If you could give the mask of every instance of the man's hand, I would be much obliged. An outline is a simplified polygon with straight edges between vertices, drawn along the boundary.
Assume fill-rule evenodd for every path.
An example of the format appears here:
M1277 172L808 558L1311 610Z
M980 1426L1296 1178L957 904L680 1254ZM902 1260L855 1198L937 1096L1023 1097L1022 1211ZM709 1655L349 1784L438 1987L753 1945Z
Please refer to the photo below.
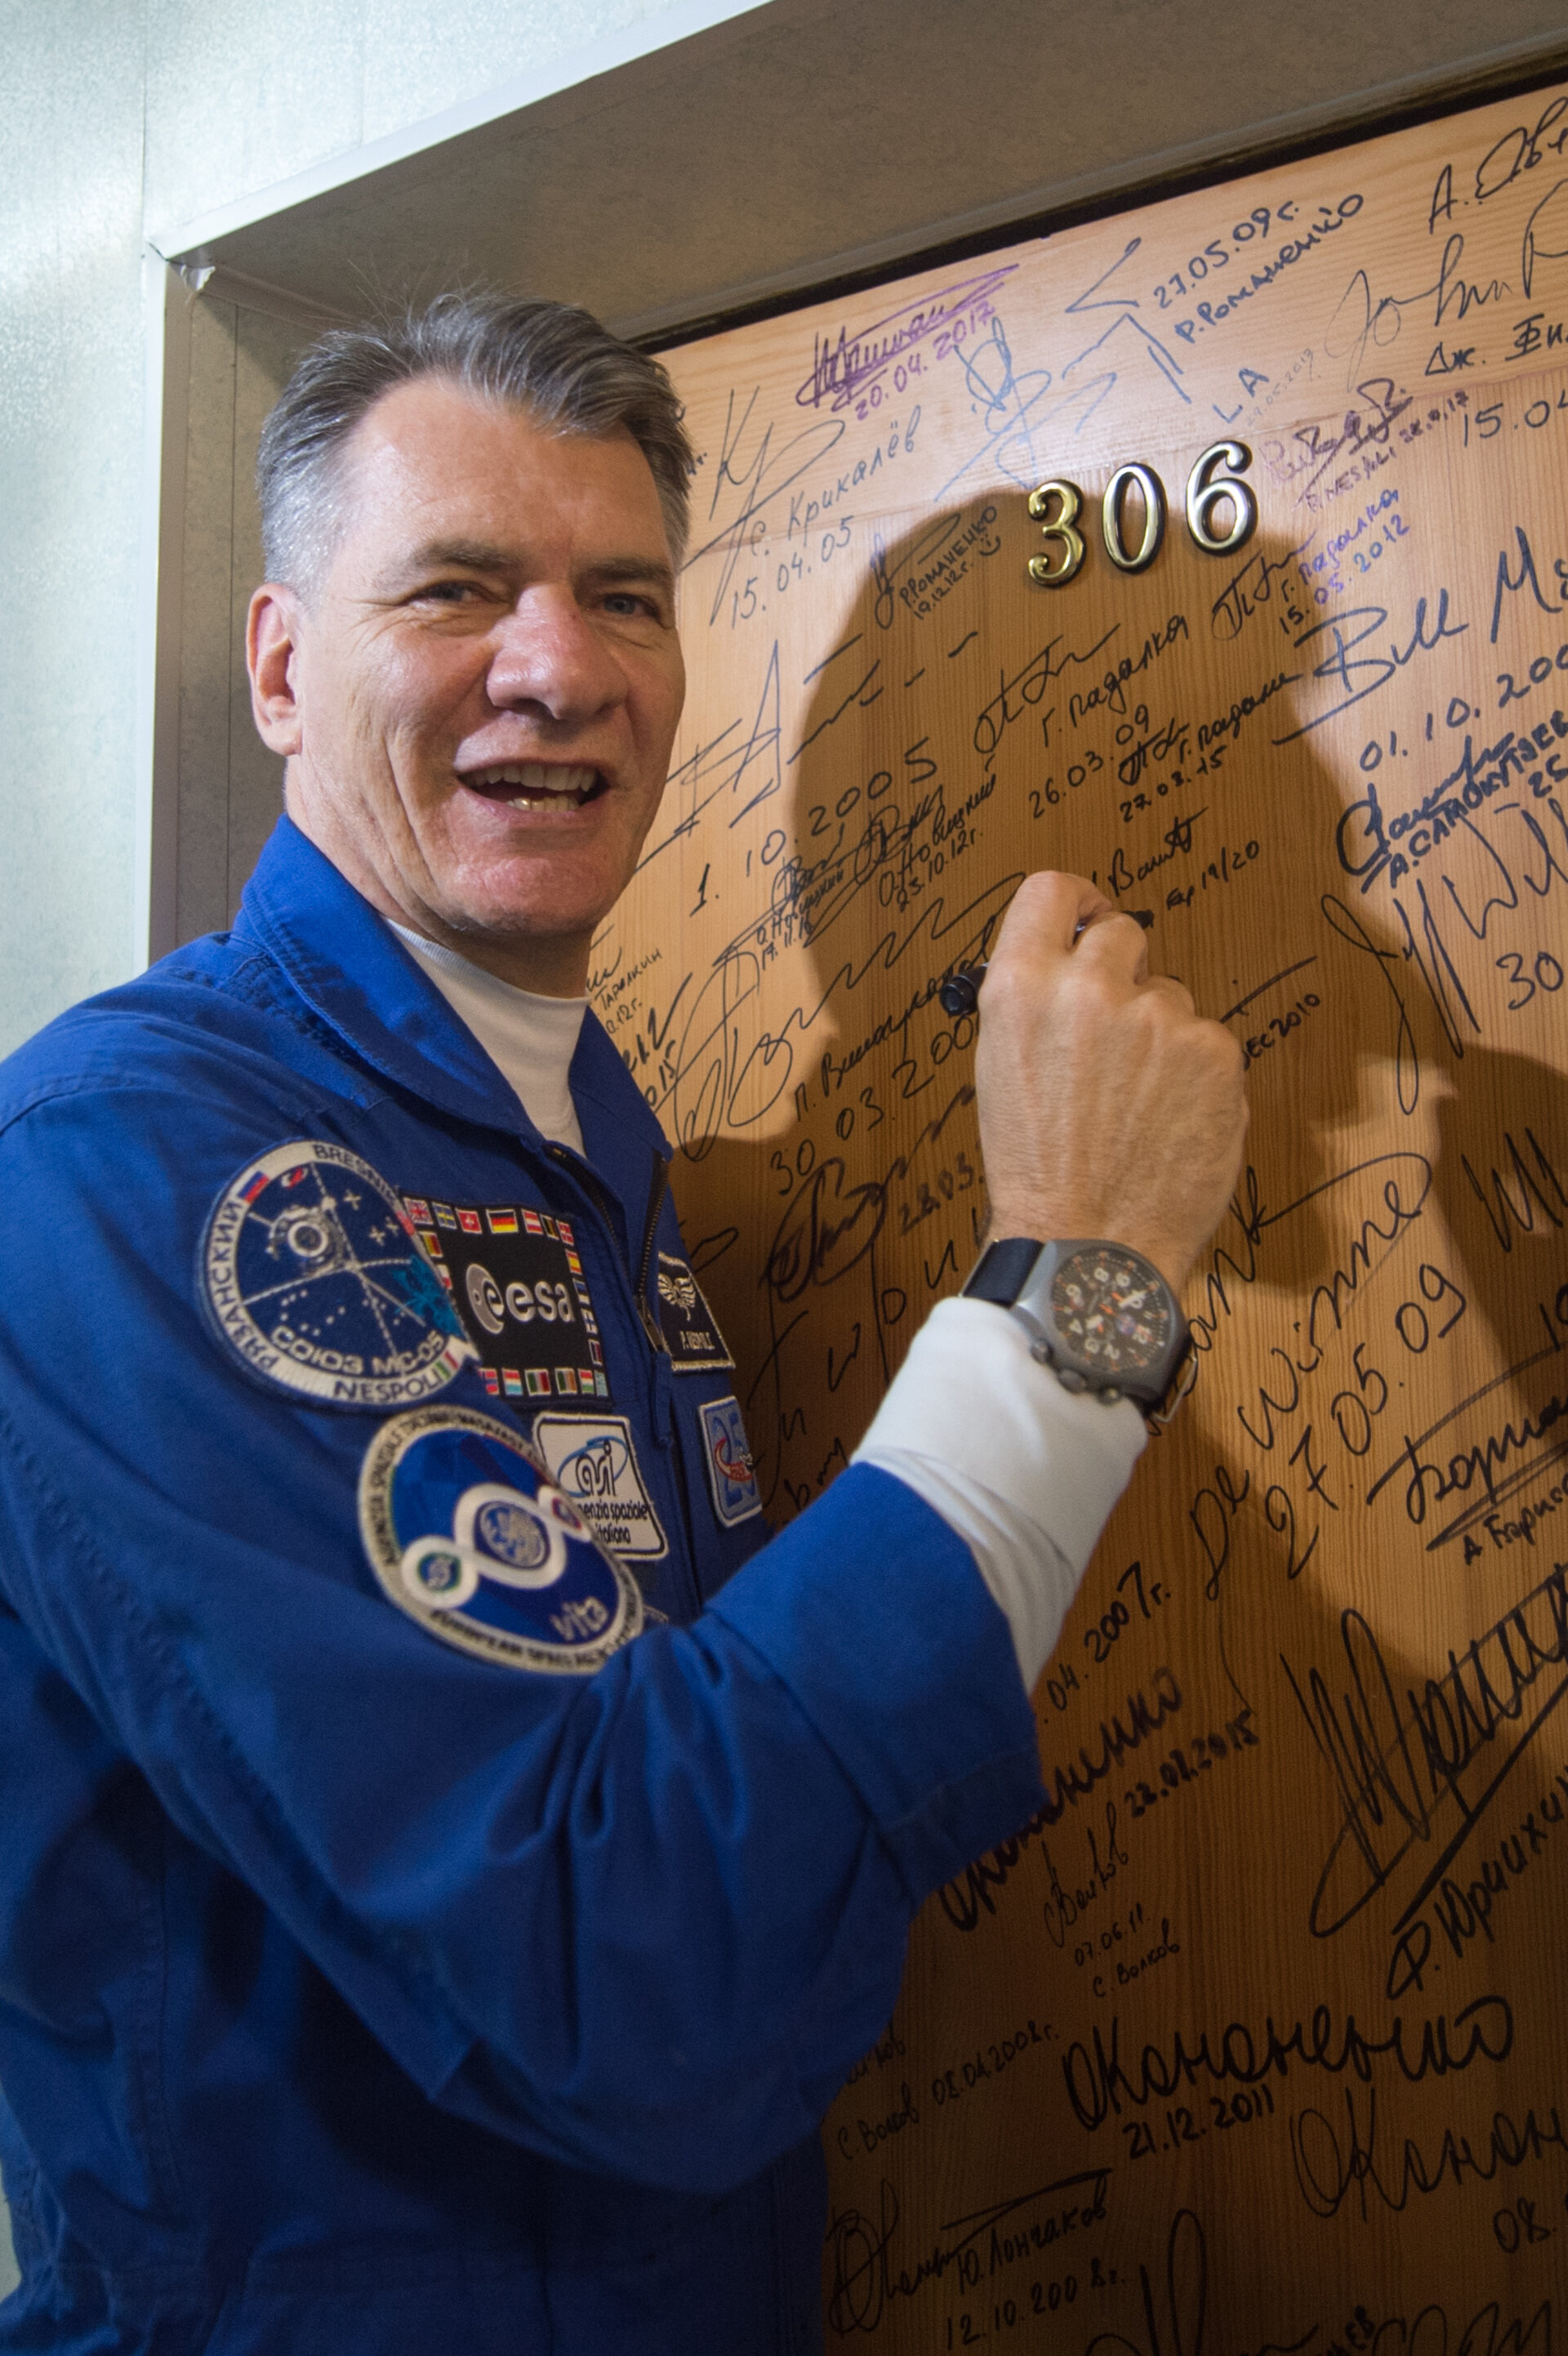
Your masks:
M1247 1118L1241 1048L1218 1023L1198 1017L1185 988L1147 972L1147 936L1080 877L1042 872L1026 879L1009 907L980 991L981 1026L976 1058L981 1138L995 1237L1103 1238L1130 1245L1146 1255L1178 1291L1221 1216L1236 1181Z

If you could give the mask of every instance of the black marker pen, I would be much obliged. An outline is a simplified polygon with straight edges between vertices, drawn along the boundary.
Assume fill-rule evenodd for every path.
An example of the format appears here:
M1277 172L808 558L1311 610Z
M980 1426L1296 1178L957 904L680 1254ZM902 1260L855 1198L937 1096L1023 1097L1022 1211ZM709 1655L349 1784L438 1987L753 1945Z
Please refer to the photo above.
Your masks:
M976 1012L978 990L987 969L987 960L981 960L971 966L959 968L940 988L938 997L943 1011L950 1016L957 1017ZM1119 911L1129 915L1146 930L1152 929L1155 919L1153 910ZM1077 928L1078 935L1087 928L1087 921Z

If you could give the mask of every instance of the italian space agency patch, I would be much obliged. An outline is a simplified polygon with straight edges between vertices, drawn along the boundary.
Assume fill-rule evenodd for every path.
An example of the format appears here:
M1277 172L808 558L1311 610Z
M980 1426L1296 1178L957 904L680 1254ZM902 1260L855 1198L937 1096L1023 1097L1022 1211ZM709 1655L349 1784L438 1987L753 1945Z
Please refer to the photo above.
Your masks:
M667 1554L667 1542L636 1456L628 1418L540 1413L534 1418L531 1435L552 1476L605 1543L622 1558L661 1559Z
M280 1146L244 1166L215 1204L202 1245L201 1273L205 1304L220 1337L249 1371L279 1389L315 1403L361 1409L393 1408L425 1399L446 1387L475 1354L397 1194L369 1164L346 1149L325 1141L297 1141Z
M479 1412L432 1405L400 1414L381 1426L366 1454L357 1492L360 1528L370 1565L389 1599L436 1636L472 1655L510 1667L551 1673L590 1674L639 1632L644 1621L640 1593L631 1574L599 1543L588 1523L518 1434Z

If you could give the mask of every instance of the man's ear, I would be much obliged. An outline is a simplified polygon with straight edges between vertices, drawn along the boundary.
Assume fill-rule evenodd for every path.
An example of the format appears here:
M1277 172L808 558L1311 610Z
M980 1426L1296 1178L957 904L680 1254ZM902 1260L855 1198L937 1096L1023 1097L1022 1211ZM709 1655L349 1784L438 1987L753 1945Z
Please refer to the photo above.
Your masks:
M251 599L247 622L246 648L254 722L264 743L274 752L289 758L302 749L302 714L296 692L295 669L301 608L297 594L288 588L269 583L255 590Z

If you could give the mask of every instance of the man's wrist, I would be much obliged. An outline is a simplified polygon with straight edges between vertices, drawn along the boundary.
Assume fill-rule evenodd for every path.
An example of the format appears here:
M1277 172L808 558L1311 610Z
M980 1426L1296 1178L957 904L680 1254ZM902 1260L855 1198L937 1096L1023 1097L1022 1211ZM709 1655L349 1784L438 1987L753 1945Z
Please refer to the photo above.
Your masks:
M1079 1576L1147 1437L1143 1419L1130 1400L1112 1405L1064 1392L1052 1372L1035 1358L1023 1325L1000 1306L962 1296L937 1302L922 1326L855 1456L875 1463L884 1451L926 1458L998 1496L1040 1526Z
M1065 1390L1093 1393L1106 1403L1128 1397L1147 1415L1159 1414L1168 1401L1190 1344L1179 1301L1153 1262L1135 1248L1103 1235L1057 1237L1008 1237L988 1240L963 1288L965 1297L1006 1309L1028 1333L1036 1361L1050 1366Z
M1069 1237L1092 1237L1127 1247L1150 1262L1174 1293L1179 1296L1195 1256L1167 1231L1136 1219L1117 1219L1114 1214L1076 1212L1066 1214L1038 1202L1021 1202L1016 1197L995 1205L981 1240L982 1249L996 1240L1029 1237L1042 1244Z

